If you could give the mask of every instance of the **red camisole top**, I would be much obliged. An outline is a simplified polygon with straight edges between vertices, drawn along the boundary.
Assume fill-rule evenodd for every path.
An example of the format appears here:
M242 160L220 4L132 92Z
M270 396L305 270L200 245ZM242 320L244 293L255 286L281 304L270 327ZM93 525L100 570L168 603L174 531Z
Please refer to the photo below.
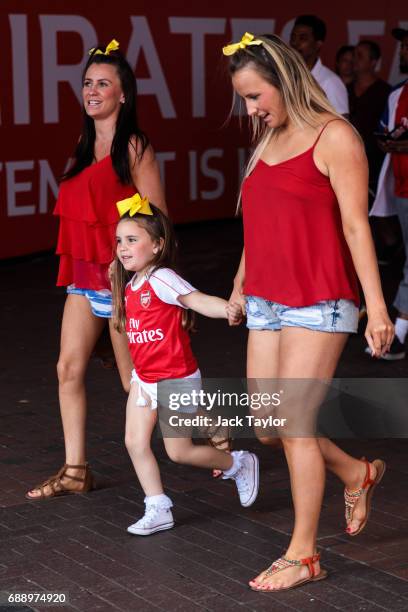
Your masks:
M134 186L121 184L112 164L111 155L87 167L76 176L61 183L54 214L60 217L59 233L56 253L60 256L60 261L57 286L75 284L76 288L99 290L111 288L107 273L108 267L114 256L115 243L114 239L116 225L119 217L116 205L116 201L132 196L135 191Z
M280 163L269 165L259 160L250 176L244 180L242 191L245 255L245 275L244 294L261 297L285 305L296 307L308 306L324 300L345 298L359 304L359 293L357 279L350 252L343 234L339 205L328 178L319 171L314 162L313 153L325 125L313 146L306 151Z

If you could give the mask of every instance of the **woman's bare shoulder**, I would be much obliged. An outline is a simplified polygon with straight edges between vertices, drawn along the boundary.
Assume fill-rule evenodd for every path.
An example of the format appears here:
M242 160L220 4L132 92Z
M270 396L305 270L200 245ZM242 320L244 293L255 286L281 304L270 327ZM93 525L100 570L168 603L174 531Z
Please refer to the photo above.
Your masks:
M345 118L327 114L321 124L323 132L322 135L322 139L331 140L339 138L345 138L349 140L353 140L360 141L360 137L358 133L349 121Z
M149 144L145 147L140 139L133 135L129 142L129 154L132 165L143 162L146 163L153 161L155 158L154 152L152 146Z

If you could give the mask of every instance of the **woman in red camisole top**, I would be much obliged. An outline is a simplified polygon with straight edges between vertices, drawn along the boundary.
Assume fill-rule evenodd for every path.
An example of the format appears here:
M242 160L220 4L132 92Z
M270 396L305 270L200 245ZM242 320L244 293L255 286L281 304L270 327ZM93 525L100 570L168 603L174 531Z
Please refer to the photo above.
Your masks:
M116 202L134 194L136 188L143 195L154 201L161 210L167 213L157 162L147 137L138 127L136 108L136 83L134 73L125 58L118 50L119 44L114 39L108 46L92 49L83 74L83 129L75 152L73 164L62 180L55 212L61 217L57 249L60 259L60 264L57 284L67 286L67 294L62 323L60 354L57 367L59 383L59 396L65 443L66 463L57 474L28 492L26 497L31 500L47 498L62 494L86 492L92 488L92 478L85 454L85 426L87 409L84 378L91 353L108 319L112 343L123 386L129 390L132 364L128 350L126 335L117 332L111 323L111 290L108 272L115 250L115 230L118 218Z
M310 422L323 397L322 386L332 378L349 334L357 330L359 298L357 276L362 286L368 310L366 337L373 356L379 356L389 350L394 331L385 306L368 220L368 181L367 162L361 140L349 123L335 112L298 54L275 35L256 36L246 33L240 42L223 48L224 54L230 57L230 72L234 89L244 102L257 138L257 145L248 163L241 191L244 225L244 249L230 301L241 302L249 330L247 365L248 382L258 390L269 391L275 380L280 381L277 389L284 390L281 415L288 417L289 436L281 439L289 467L295 516L294 531L286 553L248 584L256 591L284 590L327 577L320 567L316 544L319 517L324 491L325 467L337 475L345 484L346 530L349 535L356 536L366 526L373 490L384 474L385 464L380 458L370 463L353 458L327 439L308 436L310 429L302 430L305 418ZM273 442L263 431L256 434L265 443ZM295 381L286 379L303 379L301 395Z

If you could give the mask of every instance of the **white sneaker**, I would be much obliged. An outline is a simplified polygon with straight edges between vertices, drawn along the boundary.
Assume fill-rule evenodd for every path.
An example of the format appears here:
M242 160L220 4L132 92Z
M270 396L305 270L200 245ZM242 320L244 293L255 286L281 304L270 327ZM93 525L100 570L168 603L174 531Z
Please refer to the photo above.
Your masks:
M242 452L241 459L241 465L239 469L231 478L235 481L237 488L241 505L245 507L251 506L257 498L259 487L259 464L258 457L253 453L246 451L239 451Z
M155 505L147 505L144 516L134 524L130 525L127 529L129 533L143 536L152 534L158 531L166 530L172 528L174 525L174 521L172 513L170 509L162 508Z

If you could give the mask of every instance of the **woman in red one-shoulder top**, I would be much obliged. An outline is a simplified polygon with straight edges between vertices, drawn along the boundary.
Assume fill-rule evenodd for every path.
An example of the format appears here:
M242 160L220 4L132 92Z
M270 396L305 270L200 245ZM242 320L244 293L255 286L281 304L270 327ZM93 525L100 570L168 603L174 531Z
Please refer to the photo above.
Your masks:
M277 379L281 405L268 415L287 419L281 438L289 468L295 516L294 530L286 553L248 584L256 591L284 590L327 577L320 567L316 544L319 517L324 489L325 467L336 474L345 484L346 532L353 537L361 532L367 522L372 494L386 469L383 460L362 461L349 456L328 439L313 437L314 417L323 397L326 384L332 378L349 333L357 331L359 297L357 276L361 283L368 310L366 337L373 355L377 357L389 350L394 332L384 301L368 219L367 201L368 181L367 163L361 139L347 121L335 112L299 55L275 35L255 36L246 33L240 42L224 47L224 54L230 56L230 73L235 91L245 102L258 143L248 163L241 191L244 226L244 250L231 297L232 302L241 301L249 330L247 365L249 383L259 391L269 392ZM263 442L270 443L269 431L259 426L257 434ZM265 408L261 416L268 416Z
M134 194L136 189L144 196L148 196L162 211L167 212L156 159L146 136L138 127L136 111L136 83L132 69L118 49L119 45L114 39L106 48L98 47L92 50L83 74L83 127L81 137L76 148L73 165L62 179L55 212L61 218L57 249L60 259L60 263L57 285L68 286L62 324L60 354L57 367L59 383L59 396L66 451L66 463L57 474L27 493L27 499L42 499L62 494L86 492L92 488L92 478L85 454L86 399L84 377L91 354L108 318L112 343L123 387L129 389L132 365L125 335L114 330L110 320L112 305L108 269L113 257L115 245L115 229L118 218L116 202Z

